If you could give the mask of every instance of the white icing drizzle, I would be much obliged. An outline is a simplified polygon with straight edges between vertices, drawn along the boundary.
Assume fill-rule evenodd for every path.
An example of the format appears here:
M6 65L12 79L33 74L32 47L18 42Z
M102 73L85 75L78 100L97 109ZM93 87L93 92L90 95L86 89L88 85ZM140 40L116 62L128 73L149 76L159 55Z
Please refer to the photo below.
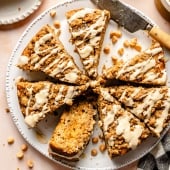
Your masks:
M159 118L156 119L155 127L154 131L159 135L163 128L164 121L166 120L169 114L170 110L170 89L168 89L167 96L167 101L166 99L163 103L164 109L161 114Z
M101 88L100 90L101 94L105 101L106 100L110 102L113 102L114 100L114 99L110 94L107 89Z
M22 66L23 65L28 64L29 58L26 56L23 55L19 57L19 59L18 64Z
M135 149L138 144L139 140L140 137L143 131L143 127L139 125L136 125L135 124L133 132L130 128L130 121L132 117L129 115L127 114L123 114L125 115L119 117L117 120L118 124L116 128L116 134L118 135L122 135L127 143L128 143L130 148Z
M40 46L44 44L45 44L45 42L49 40L53 37L52 33L47 33L49 34L46 34L37 41L35 43L34 50L36 54L44 52L48 50L50 49L48 49L41 51L40 50Z
M64 97L63 93L64 89L64 86L61 86L59 89L59 91L56 97L55 98L55 103L57 106L58 102L59 101Z
M44 57L43 58L39 58L41 59L36 63L34 67L35 69L40 67L49 57L53 55L58 53L59 49L57 48L53 49L52 49L50 53Z
M76 71L77 70L72 70L72 72L70 72L64 75L66 76L62 79L69 81L71 83L77 82L75 81L78 79L78 75Z
M89 8L85 8L81 10L80 10L73 15L68 19L69 24L70 23L74 20L78 18L83 18L86 14L91 13L95 12L94 11L94 9Z
M119 105L113 104L112 109L106 113L106 109L103 109L102 112L104 114L106 114L106 116L103 121L104 129L104 131L108 131L107 130L110 124L114 122L114 118L116 113L121 109L121 106Z
M153 91L148 92L147 96L144 98L142 103L138 104L136 108L131 109L131 112L135 114L136 116L141 117L141 113L142 114L148 118L151 116L152 109L154 106L155 102L157 102L157 101L162 99L163 95L163 94L160 93L160 89L156 88L156 89L151 90Z
M148 60L141 62L131 66L129 65L129 61L125 62L123 67L117 72L117 74L116 78L119 78L122 74L132 71L134 72L130 75L130 80L134 80L138 75L145 73L149 70L154 67L156 63L154 59L150 58Z
M35 95L35 102L33 106L30 106L30 103L33 97L33 87L32 85L29 89L28 87L27 90L29 94L30 97L27 104L26 110L25 121L30 127L34 127L39 120L43 117L45 117L45 114L49 112L50 110L47 105L48 104L48 100L49 90L51 86L49 85L51 84L46 84L48 85L45 85L43 89L42 89L37 93ZM42 109L37 113L35 110L41 109L40 108ZM34 109L32 110L34 111L30 112L30 108Z
M151 49L147 49L145 52L145 53L153 56L161 52L162 52L162 48L160 47L156 47L158 48Z

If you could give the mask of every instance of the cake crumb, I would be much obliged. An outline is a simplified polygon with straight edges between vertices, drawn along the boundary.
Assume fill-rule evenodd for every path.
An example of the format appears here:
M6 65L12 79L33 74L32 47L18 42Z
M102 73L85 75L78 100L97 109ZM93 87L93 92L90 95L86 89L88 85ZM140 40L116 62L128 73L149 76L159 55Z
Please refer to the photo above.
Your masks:
M14 143L14 138L12 137L8 137L7 142L9 143L7 144L11 144L10 145Z
M96 144L97 142L98 144L98 138L97 137L93 137L92 139L92 143Z
M101 144L99 147L99 149L102 153L103 152L106 150L106 145L105 144Z
M28 168L32 169L34 165L34 162L32 160L28 160L27 163Z
M55 28L58 28L56 29L60 28L60 23L57 19L53 24Z
M26 144L22 144L21 146L21 150L25 152L26 150L27 152L28 146Z
M91 151L91 155L94 156L98 155L97 154L97 150L96 149L92 149Z
M56 15L56 11L52 10L50 11L50 15L53 19Z
M110 38L112 38L114 36L118 38L120 38L122 36L122 32L119 30L115 31L111 31L110 34Z
M103 51L105 54L109 54L110 52L110 47L109 46L105 46L103 50Z
M16 155L18 159L21 159L19 160L23 159L24 155L25 154L21 151L19 151Z
M121 57L124 53L124 48L120 48L119 50L118 48L118 53Z

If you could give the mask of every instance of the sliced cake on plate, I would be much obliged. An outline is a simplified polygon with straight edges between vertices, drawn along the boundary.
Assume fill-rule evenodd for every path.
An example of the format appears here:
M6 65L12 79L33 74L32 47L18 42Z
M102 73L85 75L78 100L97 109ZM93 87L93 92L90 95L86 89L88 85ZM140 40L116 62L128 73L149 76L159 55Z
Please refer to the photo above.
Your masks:
M94 80L97 76L97 69L99 61L100 54L105 33L110 17L110 13L108 11L104 10L86 8L82 8L80 9L72 10L67 12L66 15L68 22L69 26L69 30L71 34L71 40L75 47L79 55L85 70L89 77L93 78Z
M50 148L49 153L54 157L58 157L69 160L75 160L73 161L79 160L80 157L89 142L93 129L95 123L95 119L94 119L97 112L97 110L93 108L93 105L87 101L81 101L76 103L70 107L70 109L63 112L53 133L49 142L49 146Z
M53 27L49 25L44 25L38 32L31 40L26 46L21 55L18 62L17 66L22 69L24 70L33 71L41 71L48 75L49 76L61 81L64 82L81 85L81 84L85 84L88 80L88 77L84 75L80 69L77 66L74 61L72 56L70 56L59 39L60 30L56 29Z
M32 128L36 126L39 121L45 118L47 114L51 113L58 109L61 106L65 104L70 105L74 104L73 103L74 98L78 96L87 90L88 86L88 83L87 85L77 86L69 86L62 84L54 84L50 82L46 81L35 82L21 81L23 80L16 82L17 90L17 94L21 111L24 116L25 121L28 126Z
M99 94L98 103L99 116L101 121L101 127L103 131L106 144L109 155L112 157L123 155L129 151L136 148L139 144L149 136L150 132L143 122L142 122L132 114L121 106L121 103L117 101L114 97L110 95L108 89L103 88L99 88L98 90Z

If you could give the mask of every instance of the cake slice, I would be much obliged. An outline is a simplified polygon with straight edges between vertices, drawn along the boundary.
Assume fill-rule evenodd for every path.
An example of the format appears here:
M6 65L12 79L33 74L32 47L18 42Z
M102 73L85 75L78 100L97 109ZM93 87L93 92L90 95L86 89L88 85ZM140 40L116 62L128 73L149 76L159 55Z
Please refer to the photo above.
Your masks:
M104 70L101 81L105 82L106 80L113 79L124 80L122 81L137 83L155 85L166 85L167 75L165 67L165 60L163 50L159 44L157 43L153 43L150 48L140 53L133 57L127 58L129 59L116 60L113 66L113 67Z
M89 77L94 78L98 77L97 76L97 69L101 50L104 37L106 29L107 26L110 18L110 14L108 11L104 10L85 8L80 8L82 9L77 9L69 11L66 14L69 26L69 30L71 34L71 40L75 47L79 55L85 70Z
M16 83L17 88L17 92L20 108L25 120L26 124L31 128L35 127L39 121L45 118L49 113L53 113L56 110L61 106L65 104L70 105L72 105L73 101L76 96L78 96L88 89L88 83L87 85L77 86L69 86L61 84L54 84L50 82L46 81L34 82L30 82L22 80Z
M55 129L49 142L49 152L52 157L58 157L69 160L75 161L79 160L80 156L83 152L89 142L91 135L93 131L93 127L95 123L95 119L94 118L96 114L96 109L94 109L92 104L86 101L81 101L79 102L74 104L70 109L63 112L57 125Z
M123 155L131 150L135 149L137 146L149 136L150 132L143 122L142 122L132 114L121 106L121 103L117 101L114 97L110 95L107 89L101 88L100 88L99 92L98 105L99 115L101 123L101 127L103 132L107 148L109 156L112 158L112 157L119 156Z
M159 137L164 128L169 124L170 120L170 88L169 88L165 86L154 88L135 87L133 86L118 86L113 88L111 87L106 89L111 96L113 96L126 107L127 111L128 110L145 123L154 134Z
M38 32L31 40L25 48L22 53L19 59L17 66L22 69L24 70L35 71L41 71L48 75L49 76L61 81L64 82L80 85L81 84L85 84L88 80L88 79L77 66L74 61L72 56L70 56L59 39L60 30L56 29L53 27L49 25L44 25Z

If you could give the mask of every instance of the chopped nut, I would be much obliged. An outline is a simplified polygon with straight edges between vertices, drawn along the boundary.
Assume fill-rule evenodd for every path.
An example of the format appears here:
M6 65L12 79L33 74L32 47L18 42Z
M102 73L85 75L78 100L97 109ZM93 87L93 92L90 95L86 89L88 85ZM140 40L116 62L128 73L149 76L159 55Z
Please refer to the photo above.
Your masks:
M136 46L137 42L137 38L133 38L131 39L129 45L130 43L130 47L134 48Z
M113 36L117 36L115 37L120 38L122 35L121 31L117 30L119 31L112 31L110 34L110 38L112 38Z
M110 52L110 48L111 47L107 46L106 47L105 46L103 50L105 54L109 54Z
M118 51L118 53L121 57L124 53L124 48L120 48Z
M130 45L129 41L127 40L125 40L123 44L125 48L128 48Z
M26 144L22 144L21 147L22 152L23 151L27 151L28 147Z
M105 139L104 138L103 134L99 134L99 139L101 140Z
M51 12L50 10L50 15L53 19L56 15L56 11L52 10Z
M13 144L14 142L14 138L13 137L9 137L7 140L8 144Z
M94 144L98 143L98 138L97 137L93 137L92 139L92 143L96 143Z
M114 35L111 39L113 44L115 44L118 40L119 39L115 36Z
M29 168L33 168L34 164L32 160L28 160L27 163L27 165Z
M142 49L142 47L138 44L137 43L134 47L134 49L140 52Z
M25 154L21 151L19 151L16 155L18 159L23 159L24 155Z
M58 28L56 29L60 28L60 22L59 21L56 21L52 24L56 27L54 28Z
M97 154L97 150L96 149L92 149L91 151L91 155L94 156L98 155Z
M112 56L111 60L112 58L112 63L115 64L116 64L118 59L116 58L118 57Z
M106 145L105 144L101 144L99 147L99 149L102 153L103 152L106 150Z

